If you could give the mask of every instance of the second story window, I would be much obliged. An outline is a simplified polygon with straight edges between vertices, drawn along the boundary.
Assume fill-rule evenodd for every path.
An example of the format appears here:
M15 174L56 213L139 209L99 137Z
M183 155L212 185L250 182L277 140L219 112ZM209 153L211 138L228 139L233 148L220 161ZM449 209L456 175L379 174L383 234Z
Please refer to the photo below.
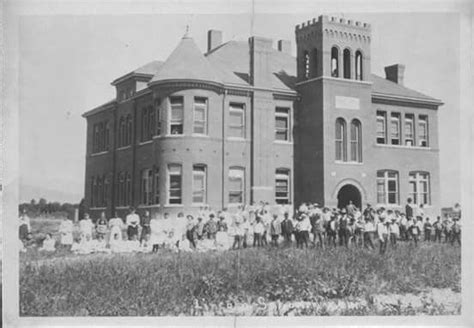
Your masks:
M98 123L97 123L93 125L93 136L92 149L92 153L96 153L108 151L109 149L109 142L110 144L109 136L110 134L109 123L106 121Z
M194 98L193 129L193 133L198 134L203 134L203 135L207 134L207 118L208 106L208 102L207 98L200 97L196 97Z
M337 47L333 47L331 50L331 76L334 77L339 77L339 61L338 56L339 58L339 52Z
M142 169L141 190L141 197L142 195L141 203L144 205L148 205L152 204L152 198L153 176L153 171L150 169L144 169L143 171Z
M179 164L169 164L168 167L168 204L182 204L182 166Z
M161 133L162 126L161 125L162 115L161 117L162 111L161 104L161 100L160 98L156 98L154 103L156 114L156 128L155 135L159 136Z
M408 146L414 146L414 118L413 114L406 114L405 117L405 145Z
M421 115L419 116L418 125L418 146L423 147L428 147L428 117L425 115Z
M346 139L347 137L346 127L346 123L344 119L339 117L336 121L335 140L335 145L336 155L335 157L336 161L346 161L347 157Z
M170 118L170 134L173 135L182 135L183 133L184 113L184 104L183 97L171 97L170 100L170 109L171 113Z
M230 103L229 110L229 123L228 136L236 138L245 138L245 105L241 103Z
M398 113L391 113L390 124L390 134L391 144L394 145L399 145L401 144L400 139L400 114Z
M142 121L141 140L142 142L147 141L152 139L154 135L155 119L155 112L153 106L149 106L147 107L142 108Z
M386 113L381 111L377 111L376 130L376 138L377 144L386 144Z
M275 138L276 140L285 141L289 141L289 114L290 110L289 108L277 107L275 113Z

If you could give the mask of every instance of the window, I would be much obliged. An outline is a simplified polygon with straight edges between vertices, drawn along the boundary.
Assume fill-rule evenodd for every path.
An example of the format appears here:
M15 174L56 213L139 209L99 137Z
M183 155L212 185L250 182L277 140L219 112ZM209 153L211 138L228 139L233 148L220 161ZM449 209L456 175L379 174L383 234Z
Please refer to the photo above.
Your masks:
M377 172L377 203L382 204L399 204L398 179L398 172L389 170L381 170Z
M350 142L351 156L350 160L354 162L362 162L362 145L361 138L362 140L361 124L359 120L354 119L351 123L351 132L350 130L351 137Z
M152 197L153 177L153 171L150 169L144 169L143 171L142 169L141 188L141 203L144 205L151 205L152 201Z
M170 98L171 110L170 129L170 133L173 135L182 135L183 133L184 107L183 97L172 97Z
M131 145L132 141L132 116L129 114L126 119L126 130L125 137L126 135L125 141L125 145Z
M110 134L108 122L104 121L105 122L101 122L94 124L93 129L93 142L92 153L96 153L101 152L108 151L109 147L109 134Z
M421 147L428 147L428 117L424 115L420 115L419 117L418 124L418 145Z
M159 204L160 202L160 190L159 185L160 187L159 180L159 168L157 167L155 167L154 174L154 204Z
M390 134L391 144L394 145L399 145L401 144L400 139L400 114L398 113L391 113L390 124Z
M430 204L430 183L429 174L425 172L410 172L409 175L410 197L413 199L413 203L419 205L423 204L428 205Z
M355 68L356 80L363 80L363 76L362 61L362 54L360 51L356 51L355 62Z
M275 199L277 204L288 204L290 201L290 177L289 172L291 172L287 169L278 169L276 170L275 181Z
M408 146L414 146L414 116L411 114L406 114L405 117L405 145Z
M118 135L117 142L118 148L122 147L125 145L126 133L126 125L124 117L121 117L119 121Z
M127 172L126 174L125 189L125 197L126 195L125 201L126 201L125 205L131 205L132 201L132 192L131 181L131 177L130 173Z
M162 121L161 112L161 100L162 99L158 98L156 99L155 100L156 118L156 131L155 135L161 135L161 119Z
M104 176L103 179L103 206L106 207L107 207L108 203L109 191L109 180L108 178Z
M351 77L351 54L349 49L344 49L343 54L343 60L344 78L346 79L350 79Z
M142 108L142 117L141 140L142 142L147 141L152 139L154 134L155 120L155 114L153 106L149 106L147 107Z
M386 114L385 112L377 111L376 131L376 138L377 144L385 144L386 142Z
M169 204L182 204L182 169L181 165L177 164L169 164L168 167L168 183L169 189L168 198Z
M288 108L277 107L275 113L275 134L276 132L275 139L278 140L285 141L289 141L289 115L290 109Z
M347 158L346 153L347 155L346 144L346 123L344 119L340 118L339 117L336 121L335 141L336 155L336 161L346 161Z
M207 114L208 102L207 98L199 97L195 97L194 100L194 114L193 133L198 134L207 134Z
M245 109L245 105L240 103L230 103L229 112L229 129L228 131L229 137L241 138L245 138L245 114L244 116Z
M338 56L338 48L334 47L333 47L331 51L331 76L334 77L339 77L339 73Z
M306 50L304 53L304 75L305 79L308 79L310 75L310 59L309 54Z
M230 168L229 173L229 204L240 204L244 203L244 185L245 187L244 178L244 168Z
M125 185L125 176L123 172L120 172L118 176L117 195L117 205L120 206L125 206L126 204Z
M193 165L193 171L192 200L193 204L203 204L207 202L206 197L207 191L206 184L207 186L206 171L206 165Z

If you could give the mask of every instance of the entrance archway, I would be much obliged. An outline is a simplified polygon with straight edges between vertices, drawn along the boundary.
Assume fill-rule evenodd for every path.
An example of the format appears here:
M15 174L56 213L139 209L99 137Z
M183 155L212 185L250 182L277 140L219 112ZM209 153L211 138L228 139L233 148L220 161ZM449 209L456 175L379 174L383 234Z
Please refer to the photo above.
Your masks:
M338 196L337 194L338 203L337 207L340 208L344 208L348 205L350 201L358 208L361 209L361 194L358 188L351 184L347 184L345 185L339 189Z

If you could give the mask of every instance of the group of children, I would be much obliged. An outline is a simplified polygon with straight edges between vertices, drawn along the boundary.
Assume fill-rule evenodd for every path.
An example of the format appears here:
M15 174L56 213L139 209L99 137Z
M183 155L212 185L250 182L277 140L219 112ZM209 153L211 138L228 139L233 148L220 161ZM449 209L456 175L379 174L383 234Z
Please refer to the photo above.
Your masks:
M176 251L198 251L221 250L268 246L278 247L282 243L288 246L296 242L296 247L303 248L311 245L323 248L330 246L363 247L374 249L375 241L378 240L381 254L385 253L388 244L396 247L398 241L412 241L416 246L423 234L425 241L441 241L460 244L460 216L453 218L447 217L442 222L439 216L433 224L424 214L422 206L416 208L409 199L404 212L382 208L375 209L369 203L363 211L350 202L345 208L331 209L314 204L303 203L295 212L290 205L271 206L267 203L262 203L258 206L243 206L232 212L225 209L218 212L211 211L208 207L203 207L196 216L178 213L177 217L171 218L169 213L164 213L161 219L158 214L151 216L148 210L140 217L132 207L124 220L118 217L107 219L104 211L94 223L87 213L77 226L69 218L62 221L59 229L60 245L78 254L87 254L91 253L156 252L160 249L168 249ZM36 246L30 232L29 220L24 212L20 218L20 238L22 242L22 251ZM48 233L40 250L50 252L55 251L55 239Z

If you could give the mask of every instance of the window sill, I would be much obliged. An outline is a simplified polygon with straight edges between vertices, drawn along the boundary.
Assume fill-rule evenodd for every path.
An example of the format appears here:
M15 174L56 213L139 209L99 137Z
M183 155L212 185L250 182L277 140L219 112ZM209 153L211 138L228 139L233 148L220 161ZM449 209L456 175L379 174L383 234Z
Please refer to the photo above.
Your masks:
M274 139L274 143L277 144L293 145L293 142L291 141L275 140Z
M119 210L129 209L131 207L129 206L118 206L114 209Z
M202 134L195 133L191 134L192 137L205 138L210 138L210 136L206 134Z
M108 208L106 207L92 207L88 210L105 210Z
M236 141L245 142L246 140L245 138L237 137L227 137L227 140L230 141Z
M154 141L152 140L149 140L141 142L137 145L140 146L152 143Z
M159 204L145 205L141 204L136 207L141 208L158 208L162 206Z
M101 151L103 152L99 152L90 154L91 157L100 156L108 153L108 151Z
M126 145L128 146L124 146L116 149L117 151L129 149L131 148L131 145Z
M165 135L163 136L168 138L169 137L177 138L181 138L185 136L184 134L167 134Z
M376 207L380 207L391 208L401 207L401 205L399 204L382 204L378 203L377 202Z
M342 161L336 160L335 162L336 164L347 165L362 165L365 163L361 162L347 161Z
M407 149L420 150L432 150L432 148L430 147L412 146L399 145L383 144L378 144L376 142L375 146L377 147L386 148Z
M178 207L176 208L184 207L184 205L182 204L166 204L163 206L170 207Z

